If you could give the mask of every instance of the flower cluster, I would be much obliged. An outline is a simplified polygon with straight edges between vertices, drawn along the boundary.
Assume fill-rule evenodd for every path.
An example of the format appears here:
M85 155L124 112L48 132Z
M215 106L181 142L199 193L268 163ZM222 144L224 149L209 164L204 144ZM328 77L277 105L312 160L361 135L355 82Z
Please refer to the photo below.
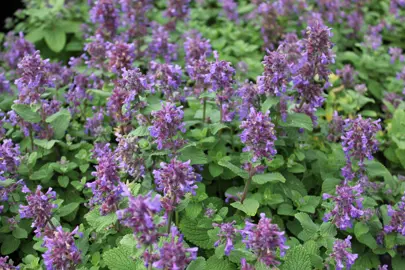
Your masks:
M103 37L100 35L95 35L90 42L85 44L84 49L89 55L91 59L87 59L86 55L86 62L85 62L89 67L98 68L103 68L105 59L106 59L107 49L109 45L108 43L104 41Z
M332 120L329 125L329 132L328 137L327 137L329 141L335 142L339 140L341 136L344 129L344 121L342 117L340 116L339 115L337 111L334 111Z
M158 242L158 239L160 235L158 231L159 224L155 224L154 218L161 210L160 195L156 195L153 199L151 193L149 193L145 196L139 195L136 197L133 196L126 185L122 184L123 196L128 197L128 207L122 210L117 211L117 216L120 221L123 225L132 229L135 237L138 243L139 248L143 245L147 246Z
M117 139L118 145L115 151L116 156L119 164L119 168L127 173L136 179L138 179L145 176L145 169L144 160L141 156L137 138L129 135L125 136L118 134Z
M0 94L5 93L11 93L10 83L7 79L4 73L0 73Z
M155 23L152 26L153 31L152 34L152 40L149 44L148 53L152 59L157 59L155 58L162 57L166 62L170 63L172 61L177 59L177 49L178 49L176 44L170 42L170 35L168 31L161 25Z
M189 11L190 0L168 0L167 3L167 8L165 14L168 18L174 19L176 21L180 20L184 20L188 17Z
M272 224L270 218L266 218L265 214L261 212L260 217L258 224L254 224L248 221L245 222L245 228L240 231L244 239L243 241L246 245L247 248L251 250L257 255L258 259L268 266L275 266L281 264L275 259L277 249L281 250L280 251L280 256L284 256L285 252L288 248L285 244L286 239L283 233L276 224Z
M184 162L179 161L174 158L168 163L161 162L160 166L161 168L152 172L154 176L157 190L163 192L164 196L162 199L162 204L164 208L168 211L172 211L180 201L184 198L185 194L190 192L194 195L197 188L196 183L202 180L199 174L195 173L194 168L190 165L190 161Z
M116 8L116 4L114 0L97 0L94 5L90 12L90 16L92 23L96 24L98 25L96 33L102 37L107 40L112 38L116 35L117 29L119 25L119 18L118 9Z
M403 196L397 206L398 210L394 209L392 206L388 205L388 214L391 218L391 220L389 224L385 226L384 227L384 231L387 233L393 232L397 232L402 235L405 236L405 196Z
M264 61L262 62L264 66L264 71L263 75L258 77L258 89L260 94L272 95L278 96L286 91L287 86L290 76L290 68L288 64L287 60L284 54L274 51L275 52L270 52L264 57Z
M336 262L336 270L343 270L346 266L346 269L350 269L358 257L358 255L356 254L352 254L349 250L351 247L351 241L349 241L353 238L349 235L345 240L339 240L335 241L333 248L333 252L331 253L330 258L334 259Z
M337 70L336 73L340 77L343 84L346 88L350 88L353 87L354 83L354 78L357 73L353 68L352 66L347 64L348 65L344 65L344 66L341 70Z
M229 256L230 252L234 249L234 243L233 245L234 238L235 238L238 231L234 226L236 222L237 221L233 221L233 222L218 224L213 224L214 227L218 227L220 228L219 235L218 233L219 240L215 242L214 246L216 247L223 242L225 242L225 256Z
M210 90L213 91L224 90L231 87L233 80L233 76L235 73L235 69L232 67L230 62L222 61L224 60L219 60L219 55L215 50L214 53L215 61L211 63L209 69L209 73L205 77L205 83L211 84Z
M325 214L323 220L326 222L332 218L332 223L334 223L339 229L344 230L348 228L352 228L353 223L352 222L353 219L357 219L362 217L368 212L363 210L363 204L362 206L363 197L361 197L363 190L360 184L353 186L349 186L345 183L344 185L336 186L336 195L334 196L327 194L323 194L323 200L331 199L334 203L334 208L329 213Z
M357 119L345 119L345 128L344 133L342 137L342 142L343 150L345 154L347 160L346 165L342 170L342 174L346 180L351 180L356 176L352 169L352 159L358 160L358 164L360 168L359 176L362 176L362 172L365 168L364 161L366 158L371 160L373 158L372 154L378 150L378 142L376 138L376 134L381 128L380 123L379 125L380 120L374 121L370 119L363 119L360 114Z
M220 1L222 5L222 9L225 16L230 20L236 22L238 22L239 17L238 12L238 3L233 0L220 0Z
M183 98L178 91L177 91L181 83L182 70L180 66L176 65L154 62L156 61L152 61L151 64L150 72L148 76L153 93L156 90L160 90L164 95L167 100L172 101L178 100Z
M43 255L45 265L47 270L60 269L73 269L76 265L80 263L81 259L81 253L75 244L74 239L74 235L79 235L77 226L72 232L65 232L60 225L53 232L49 234L44 237L44 247L48 249Z
M99 144L95 146L94 153L97 159L98 163L96 167L96 171L91 174L96 178L95 181L86 184L88 188L91 188L93 195L89 202L89 206L93 206L100 205L100 214L105 215L117 210L117 204L121 197L121 186L119 185L120 179L118 173L118 167L116 163L116 158L114 154L111 150L109 144L101 145Z
M16 173L18 167L20 163L20 153L19 146L18 144L14 144L11 139L5 139L1 145L0 146L0 181L4 181L9 176L11 176Z
M258 112L252 107L248 116L245 121L242 122L240 128L243 130L240 136L241 140L245 145L244 152L252 152L253 156L252 162L254 162L263 158L271 159L277 152L275 148L274 143L277 138L275 134L274 125L268 115L269 113L265 114Z
M185 132L185 125L183 121L184 112L182 111L182 107L176 107L176 105L171 103L164 103L161 110L152 112L153 119L152 122L152 126L149 128L150 134L152 137L156 138L157 147L159 150L166 149L171 149L175 150L182 146L184 142L183 140L174 138L177 135L178 131Z
M13 32L9 32L6 37L6 41L4 42L4 46L6 49L6 51L2 57L7 63L10 68L15 69L22 58L26 55L31 55L35 53L35 48L33 44L29 42L24 38L24 34L20 31L18 38Z
M21 218L33 218L34 220L32 226L35 230L36 236L39 237L46 228L47 224L50 222L52 215L52 210L58 206L50 201L56 200L56 192L52 191L50 187L46 193L41 192L42 187L39 184L34 192L31 192L25 185L22 189L22 192L26 194L26 200L29 205L20 205L19 213Z
M237 93L241 100L241 105L239 108L239 115L241 120L243 120L247 118L249 114L250 108L258 108L260 103L260 99L258 87L254 84L251 82L247 82L246 80L246 82L242 84L239 88L238 93Z
M192 65L194 61L201 60L199 59L204 59L210 55L212 50L209 40L204 39L200 33L196 31L191 31L187 33L185 42L184 43L185 59L187 64Z
M3 257L0 257L0 269L7 270L20 270L20 267L18 267L14 266L12 261L10 260L9 262L9 257L7 256Z
M113 73L121 74L123 71L123 69L130 69L135 58L135 48L133 44L130 44L122 42L117 42L115 43L110 45L106 53L106 54L108 58L108 64L110 71L115 72Z
M86 122L84 127L85 129L86 134L94 136L98 136L102 134L104 132L103 123L104 118L104 114L102 109L97 110L99 111L95 111L92 117L86 119Z

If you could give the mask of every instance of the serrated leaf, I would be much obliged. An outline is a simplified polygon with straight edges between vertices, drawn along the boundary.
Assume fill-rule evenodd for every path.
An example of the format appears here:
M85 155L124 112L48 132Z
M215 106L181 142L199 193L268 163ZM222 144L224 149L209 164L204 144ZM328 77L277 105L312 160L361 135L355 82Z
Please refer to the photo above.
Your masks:
M249 178L249 174L247 172L240 168L236 166L227 160L223 159L221 159L218 163L219 165L227 168L237 175L245 179L247 179Z
M0 250L2 255L7 255L12 253L17 250L20 245L21 241L20 240L15 238L11 235L6 235L3 239L2 245Z
M61 207L59 210L59 216L62 217L66 216L72 213L79 207L80 203L74 202Z
M294 216L296 212L293 208L292 204L284 203L278 206L277 213L279 215L283 215Z
M189 270L202 270L206 269L207 262L206 261L204 257L197 257L197 259L191 262L186 269Z
M38 112L33 111L33 110L29 105L21 104L13 104L11 108L23 119L27 122L32 123L37 123L41 121L41 117Z
M242 203L238 201L238 202L231 203L231 207L232 206L235 208L240 210L250 216L255 216L260 205L260 204L257 200L249 198L247 198Z
M225 258L218 258L216 255L212 256L207 260L206 269L213 270L236 270L236 266L227 259Z
M146 269L142 261L138 260L134 261L131 257L131 250L123 246L119 246L121 247L114 248L107 251L103 254L103 259L106 264L110 270L142 270Z
M150 134L148 127L144 126L139 126L139 127L129 133L130 136L139 137L145 136L149 136Z
M190 163L191 165L200 164L204 164L208 163L208 160L206 155L203 150L199 149L195 147L190 147L186 148L180 152L180 160L184 161L188 161L188 160L192 161Z
M61 109L61 110L54 114L48 117L47 116L46 122L50 124L54 130L54 134L55 138L60 139L64 136L67 129L69 125L71 119L71 115L69 111L66 109Z
M299 245L292 248L292 249L288 250L285 257L285 261L281 269L284 270L312 270L310 256L303 246Z
M49 30L49 29L44 30L44 35L46 43L51 50L57 53L62 51L66 43L66 33L57 27L56 29Z
M115 213L111 213L107 215L103 216L101 216L98 208L95 208L85 215L85 219L86 219L90 226L96 230L96 232L101 232L111 225L116 223L117 221L117 217Z
M295 218L299 221L304 231L307 235L310 238L315 236L316 235L319 228L319 226L312 221L308 214L304 213L297 213L296 215L295 213Z
M219 132L218 131L222 130L223 129L229 128L228 126L222 123L214 123L216 124L211 124L209 127L212 134L215 135Z
M254 175L252 179L254 183L261 185L268 183L273 183L278 182L285 183L286 180L283 175L277 172L273 172L275 173L270 173L260 174Z
M19 227L15 227L17 228L14 228L12 234L15 238L20 239L24 239L28 237L28 232L24 229Z
M223 167L222 167L215 163L210 163L208 167L210 173L212 177L215 177L213 178L220 176L223 172L224 171Z
M58 140L49 140L51 141L46 140L34 139L34 144L39 146L43 148L48 150L52 149L52 148L57 141L58 143Z
M68 186L69 182L69 177L67 176L58 176L58 182L60 186L66 188Z
M193 219L194 219L203 211L201 203L190 203L185 209L186 214L188 218Z
M356 223L354 227L354 233L356 237L357 238L358 238L367 233L368 233L369 229L369 227L365 224L361 222L356 222Z
M325 222L327 223L322 223L320 227L320 232L322 236L328 236L335 237L337 235L337 231L335 226L330 222Z
M191 220L190 218L184 217L183 217L180 222L179 228L182 233L187 240L192 243L202 248L207 249L213 249L214 247L214 242L216 242L209 238L208 233L209 229L205 228L198 227L198 221L196 220Z
M357 238L357 240L361 243L365 244L366 245L370 248L372 249L376 249L378 246L376 241L373 236L370 233L366 233Z
M313 127L312 121L310 117L308 115L301 113L296 113L292 114L289 114L285 122L280 122L280 124L281 126L292 127L302 128L308 130L308 131L312 131Z

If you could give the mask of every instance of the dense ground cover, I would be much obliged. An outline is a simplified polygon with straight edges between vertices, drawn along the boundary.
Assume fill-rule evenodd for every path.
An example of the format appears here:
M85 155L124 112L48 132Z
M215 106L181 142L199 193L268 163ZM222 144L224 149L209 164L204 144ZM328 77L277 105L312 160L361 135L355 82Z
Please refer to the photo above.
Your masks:
M138 1L130 0L25 0L26 6L6 22L11 32L3 34L0 77L0 239L0 269L109 269L114 270L163 269L218 270L245 269L403 269L405 262L405 102L405 55L405 2L401 0L278 0L270 1L198 0Z

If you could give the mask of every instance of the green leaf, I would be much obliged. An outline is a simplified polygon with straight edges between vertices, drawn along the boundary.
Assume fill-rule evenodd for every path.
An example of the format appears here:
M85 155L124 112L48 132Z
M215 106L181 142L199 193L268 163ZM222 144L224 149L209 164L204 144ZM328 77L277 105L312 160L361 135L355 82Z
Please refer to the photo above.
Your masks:
M48 117L46 120L47 123L50 123L54 131L55 138L60 139L64 136L67 129L69 125L71 119L71 115L69 111L68 110L63 108L58 112Z
M227 160L223 158L218 163L220 166L228 168L230 170L237 175L243 178L243 179L247 179L249 178L249 174L247 172L240 168L236 166Z
M36 28L29 32L24 38L29 41L29 42L34 43L43 39L45 34L44 30L40 27L41 28Z
M386 234L384 238L384 242L385 246L387 249L391 249L395 246L396 242L396 234L394 233L388 233L390 234Z
M280 204L277 210L277 214L279 215L283 215L294 216L296 212L293 208L293 206L292 205L287 203L282 203L284 204Z
M321 198L317 196L305 196L299 200L299 206L297 210L314 214L317 206L319 205Z
M50 163L43 165L39 170L33 172L31 176L30 177L31 180L47 180L51 179L54 173L52 167Z
M142 261L138 259L138 260L134 261L131 257L131 250L123 246L119 246L121 247L114 248L107 251L103 253L103 259L106 264L110 270L142 270L146 269Z
M318 229L319 231L319 226L313 222L309 215L305 213L297 213L296 215L295 213L295 218L299 221L306 235L310 238L316 236Z
M14 238L14 236L10 235L6 235L5 237L4 235L3 241L1 247L1 254L3 255L7 255L12 253L17 250L20 245L21 241L18 239Z
M111 213L107 215L103 216L100 215L99 208L95 208L88 213L84 216L90 226L96 230L96 232L101 232L106 230L106 228L113 224L117 223L117 217L115 213Z
M28 233L25 229L18 227L17 227L13 230L12 234L15 238L20 239L24 239L28 237Z
M369 227L365 224L361 222L357 222L354 227L354 233L356 237L357 238L358 238L365 234L369 232Z
M192 162L190 163L191 165L198 164L204 164L208 163L208 160L206 155L203 150L199 149L195 147L188 147L186 148L179 153L181 153L179 158L183 161L187 161L189 160Z
M53 29L55 30L50 30L48 29L44 30L44 33L45 41L49 48L53 51L57 53L62 51L66 43L66 33L60 29L58 28Z
M239 202L237 202L231 203L231 207L232 206L235 208L240 210L250 216L255 216L260 205L260 204L257 200L249 198L246 198L243 203Z
M335 226L330 222L325 222L321 224L320 229L320 234L325 237L327 236L334 237L337 235L337 231Z
M310 270L312 269L310 257L308 253L302 245L299 245L299 246L292 247L294 248L288 250L285 257L285 261L281 269L284 270Z
M59 209L59 216L62 217L66 216L72 213L79 207L80 203L74 202L72 203L70 203L64 206Z
M69 182L69 177L67 176L58 176L58 182L60 186L66 188L68 186Z
M41 121L41 117L39 113L34 111L29 105L21 104L13 104L11 108L24 120L27 122L32 123L37 123Z
M236 266L227 259L225 258L218 258L217 256L213 255L207 261L206 268L204 269L215 270L236 270Z
M202 207L201 203L190 203L185 210L187 217L191 219L195 219L202 211L203 210Z
M283 175L277 172L273 172L275 173L270 173L260 174L254 175L252 179L254 183L261 185L268 183L272 183L277 182L285 183L286 180Z
M223 172L224 171L223 167L220 166L215 163L210 163L208 167L210 173L214 178L220 176Z
M373 236L369 233L366 233L357 238L359 242L364 244L368 246L368 247L372 249L376 249L378 246L376 241Z
M47 141L49 140L34 139L34 144L39 146L45 149L50 150L58 140L53 140Z
M286 122L282 122L282 120L279 124L282 126L289 127L294 127L306 129L306 130L311 131L313 130L313 124L311 119L308 115L301 113L296 113L292 114L289 114L286 120Z
M191 262L186 269L189 270L202 270L206 269L207 262L206 261L204 257L197 257L197 259Z
M139 137L146 136L150 135L150 133L148 129L148 127L144 126L139 126L139 127L129 133L130 137L131 136Z
M213 135L216 135L218 132L219 131L223 129L228 128L228 129L230 128L226 125L222 123L213 123L215 124L211 124L209 127L210 130Z
M326 178L322 184L322 194L325 193L329 194L333 194L335 192L336 188L336 186L340 184L342 180L337 178L329 177L327 178Z
M205 228L198 227L198 221L185 217L183 217L180 222L179 226L180 230L184 235L185 239L186 239L190 242L202 248L207 249L213 249L214 247L214 242L216 242L209 238L208 233L209 229Z

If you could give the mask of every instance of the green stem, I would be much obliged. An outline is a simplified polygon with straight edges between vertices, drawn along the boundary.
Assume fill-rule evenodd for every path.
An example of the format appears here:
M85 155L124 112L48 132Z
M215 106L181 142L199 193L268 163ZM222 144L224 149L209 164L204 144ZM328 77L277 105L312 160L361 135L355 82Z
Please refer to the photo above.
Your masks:
M252 177L252 175L249 175L249 177L245 184L244 190L241 198L241 202L243 205L243 203L246 198L249 187L251 183Z
M206 120L206 107L207 99L205 98L203 98L203 124L205 124Z
M170 234L172 220L173 218L173 211L170 211L168 215L169 215L168 219L167 230L167 234Z
M33 135L32 124L29 129L29 133L31 145L31 151L34 151L34 140Z

